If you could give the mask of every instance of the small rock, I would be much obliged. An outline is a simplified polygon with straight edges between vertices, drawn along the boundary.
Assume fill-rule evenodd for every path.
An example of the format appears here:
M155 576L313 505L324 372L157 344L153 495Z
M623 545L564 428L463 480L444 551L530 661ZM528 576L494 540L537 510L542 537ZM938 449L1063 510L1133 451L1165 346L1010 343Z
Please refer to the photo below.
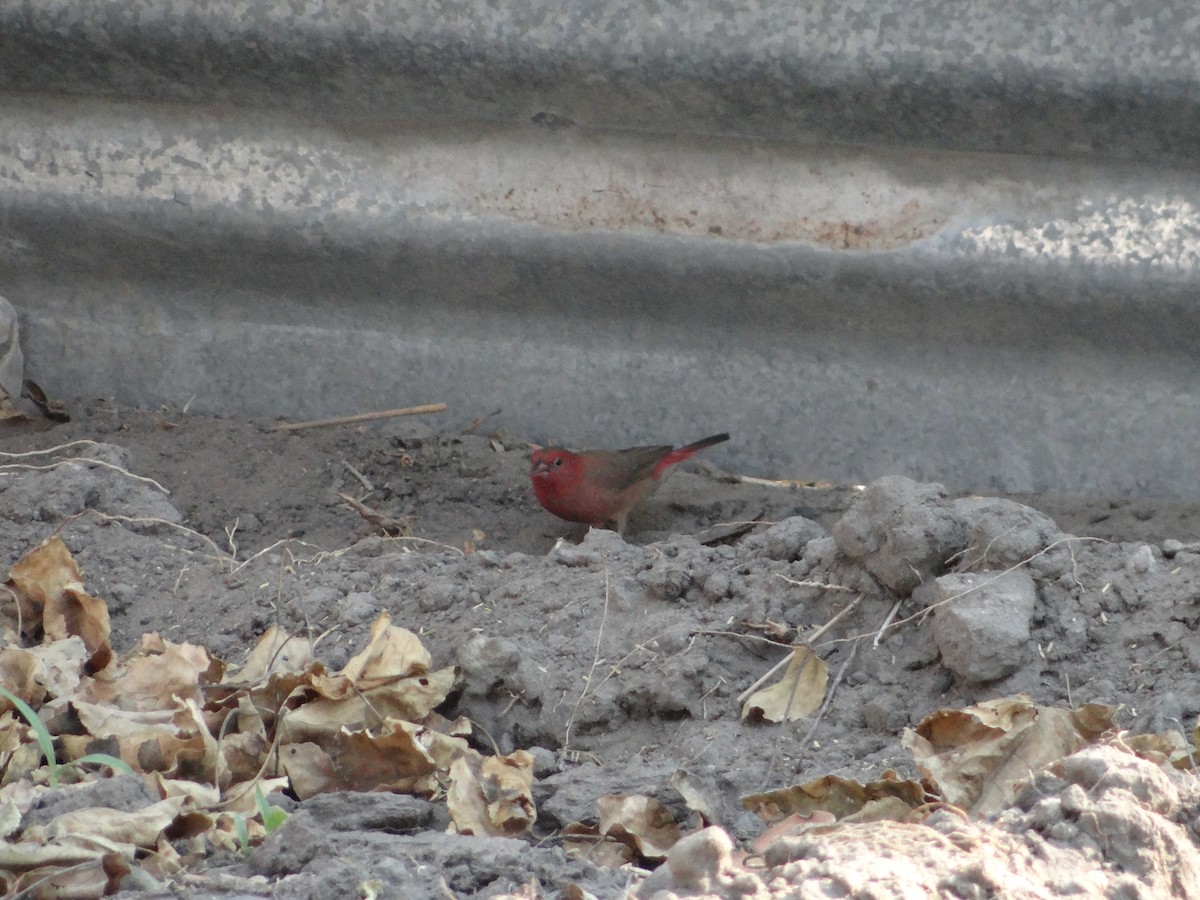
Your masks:
M731 868L733 841L720 827L710 827L681 839L668 851L666 863L670 870L676 885L680 888L697 891L707 891L716 883L721 873Z
M371 592L351 592L337 602L336 607L338 617L341 622L350 626L362 624L375 618L379 611L381 605L379 601Z
M1157 567L1153 549L1148 544L1140 544L1127 558L1125 565L1126 572L1131 575L1145 575Z
M1053 519L1038 511L1011 500L996 498L970 497L954 501L953 508L966 526L968 543L961 559L960 570L979 569L1003 569L1029 559L1063 536Z
M580 543L576 545L565 539L560 539L548 554L548 558L567 566L585 566L603 563L611 555L627 553L632 549L616 532L605 529L591 528Z
M1160 549L1164 557L1168 558L1172 558L1188 546L1176 539L1164 539L1160 545Z
M933 633L945 666L967 682L984 683L1010 675L1024 662L1037 595L1032 577L1023 569L1001 573L990 572L945 575L917 594L921 600L934 609Z
M718 602L728 597L731 587L731 578L724 572L713 572L704 581L703 592L706 598L712 602Z
M1030 820L1034 826L1044 830L1063 820L1063 814L1061 800L1056 797L1047 797L1038 802L1031 811Z
M417 600L420 610L427 613L447 610L464 601L467 591L465 587L451 579L445 578L433 578L418 589Z
M681 599L692 585L694 578L693 572L677 561L662 558L637 575L637 580L651 597L668 602Z
M909 722L909 715L907 709L894 695L889 694L877 695L864 702L860 712L865 725L874 731L887 734L898 734Z
M750 841L756 838L766 830L766 823L757 815L748 811L743 811L733 824L734 835L741 841Z
M1065 816L1072 819L1077 817L1091 805L1086 792L1079 784L1071 784L1061 793L1060 808Z
M554 751L538 746L529 747L527 751L533 759L533 773L536 778L541 779L558 772L559 764L558 756Z
M839 549L847 557L861 561L864 567L884 585L899 595L906 596L927 578L944 571L947 560L963 549L966 539L965 527L941 485L919 483L901 476L888 476L871 483L855 499L850 508L835 525L832 533Z
M308 616L314 618L320 617L333 608L343 599L342 591L331 585L320 585L305 592L299 599L299 604Z
M434 824L436 809L434 804L418 797L382 792L334 791L316 795L295 805L315 817L322 827L331 831L387 831L391 833L412 833L426 829Z
M811 541L825 536L825 530L816 522L801 516L794 516L777 523L763 533L765 554L772 559L793 562L804 556L807 544Z
M464 676L466 695L474 697L487 697L498 695L508 698L516 696L527 702L536 702L545 691L545 676L538 668L535 661L525 657L516 643L506 638L476 635L460 647L457 657Z
M1129 793L1143 807L1163 816L1173 816L1179 807L1179 792L1168 773L1158 766L1131 753L1108 747L1086 747L1056 764L1063 776L1074 784L1063 793L1063 807L1067 809L1067 791L1087 792L1082 795L1102 797L1108 792L1114 790Z

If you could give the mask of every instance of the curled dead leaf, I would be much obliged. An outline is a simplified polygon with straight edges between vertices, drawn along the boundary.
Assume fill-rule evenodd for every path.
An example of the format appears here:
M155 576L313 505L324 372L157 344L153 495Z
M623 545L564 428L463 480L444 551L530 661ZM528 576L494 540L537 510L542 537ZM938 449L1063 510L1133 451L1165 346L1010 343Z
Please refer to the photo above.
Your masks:
M645 795L605 795L598 799L600 815L600 832L628 844L641 858L652 861L665 859L667 852L681 837L681 831L672 814L660 801Z
M10 568L7 584L15 593L19 602L21 619L26 633L35 634L41 629L42 610L51 599L58 596L67 587L72 585L81 586L82 577L77 565L63 541L57 536L51 536L36 548L30 551Z
M880 779L866 784L839 776L829 775L787 788L743 797L743 805L770 825L790 816L811 817L820 812L832 816L833 821L858 820L866 809L872 808L871 817L876 819L882 809L890 809L896 812L896 818L903 819L911 809L917 808L926 802L925 790L918 782L900 778L893 770L887 770ZM880 802L892 800L900 801L895 805Z
M1115 708L1091 703L1076 710L1037 706L1025 694L977 704L960 710L939 710L925 717L914 729L906 729L902 741L912 754L923 777L933 785L945 801L981 816L1008 806L1019 787L1039 771L1097 739L1114 726Z
M615 869L634 861L634 849L625 843L601 834L598 828L580 823L571 823L562 829L564 852L571 857L584 860L601 867Z
M793 650L792 657L785 673L780 680L773 685L756 691L744 702L741 713L742 719L757 714L772 722L791 721L805 717L816 711L822 704L828 679L827 666L810 647L800 645Z
M449 772L450 786L446 796L452 822L459 833L468 834L513 837L529 829L536 819L536 809L532 800L533 757L520 749L506 756L485 757L473 750L465 749L451 763Z
M29 651L18 647L4 647L0 652L0 683L19 698L35 707L41 704L47 695L45 666L37 656ZM16 708L7 698L0 696L0 713Z
M225 683L248 685L261 685L269 676L283 673L296 673L309 671L312 663L312 645L308 639L291 635L273 623L260 638L240 668L227 671L221 680Z
M94 672L103 669L112 658L109 615L106 603L87 594L83 589L81 572L61 538L53 535L11 567L7 584L16 597L21 625L26 634L43 637L48 643L77 635L82 639L89 653L88 670Z
M43 614L44 641L57 641L76 636L81 638L89 653L86 671L93 673L104 669L112 659L113 653L109 640L111 628L107 605L104 601L91 596L78 587L69 586L47 601Z

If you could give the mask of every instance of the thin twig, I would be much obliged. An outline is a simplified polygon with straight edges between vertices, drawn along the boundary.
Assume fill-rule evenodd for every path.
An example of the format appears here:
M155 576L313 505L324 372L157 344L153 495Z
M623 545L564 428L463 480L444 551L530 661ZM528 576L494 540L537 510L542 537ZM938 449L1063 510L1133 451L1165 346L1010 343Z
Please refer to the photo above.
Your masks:
M227 562L232 566L235 561L210 538L202 533L179 523L156 517L129 516L105 513L93 508L87 508L64 518L55 529L55 534L61 534L70 523L86 516L94 516L102 521L128 525L147 525L164 526L189 535L208 545L217 561L223 564ZM187 553L197 553L187 548L178 548Z
M23 458L49 454L72 447L79 445L88 445L93 446L98 445L97 441L89 439L80 439L42 450L35 450L24 452L0 452L0 457L12 459Z
M384 539L389 541L400 542L409 542L429 544L456 553L461 556L467 555L463 549L446 543L427 538L409 535L387 535Z
M811 645L845 615L857 606L861 599L861 594L836 614L826 623L804 638L803 645ZM738 696L737 701L739 705L743 703L763 684L772 677L782 668L787 665L793 654L789 653L753 684ZM793 653L798 647L793 647Z
M337 496L341 499L367 521L380 529L388 536L404 536L404 533L411 530L408 523L380 513L352 496L343 492L338 492Z
M53 471L64 465L71 463L76 463L108 469L119 473L131 479L151 485L166 495L172 494L167 488L152 478L137 475L120 466L98 459L82 457L65 458L46 465L40 466L25 464L8 464L0 465L0 473L11 470L44 471Z
M884 621L875 635L873 642L873 647L878 647L885 632L891 624L898 612L903 601L902 599L898 599L889 612Z
M589 671L585 678L584 687L576 702L565 728L562 752L569 750L570 732L581 704L588 692L595 671L599 663L602 639L609 608L610 593L609 574L607 567L604 568L604 601L602 615L597 633L593 657Z
M428 404L382 411L363 413L320 420L316 420L298 423L283 423L276 426L275 431L293 431L312 428L374 421L402 416L425 414L445 411L448 407L444 402Z
M859 642L854 642L846 659L839 668L832 683L827 689L825 699L807 731L796 745L802 749L808 744L830 706L836 690L857 653ZM771 773L780 753L784 732L782 729L778 734L773 752L764 772L764 778L759 789L759 793L766 789Z
M816 588L828 591L854 593L855 589L846 586L833 584L821 581L805 580L799 580L793 579L781 573L775 573L775 576L795 586Z
M826 482L790 479L771 479L737 474L733 474L732 479L737 482L762 486L788 489L797 488L819 489L826 490L843 488L858 491L865 490L865 485L857 484L844 485Z
M259 558L277 549L294 543L320 551L312 560L323 555L326 551L321 551L319 546L309 543L297 538L283 538L263 548L235 566L229 574L234 577L243 569Z
M860 644L856 642L851 645L850 651L846 659L839 668L832 683L827 690L825 700L808 730L801 741L800 746L806 744L811 738L822 718L830 706L836 690L842 681L849 666L853 661L858 651Z
M358 479L368 492L373 492L375 488L371 481L361 472L344 458L341 462L348 472Z

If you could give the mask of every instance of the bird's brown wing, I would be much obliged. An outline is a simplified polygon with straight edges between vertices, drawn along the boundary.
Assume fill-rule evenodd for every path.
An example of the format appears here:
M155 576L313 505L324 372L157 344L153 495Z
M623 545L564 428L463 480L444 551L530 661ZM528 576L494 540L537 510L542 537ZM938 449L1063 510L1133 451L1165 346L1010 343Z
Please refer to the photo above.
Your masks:
M595 482L600 486L611 491L620 492L650 476L658 462L674 448L670 445L660 445L629 448L617 451L602 452L597 454L592 468Z

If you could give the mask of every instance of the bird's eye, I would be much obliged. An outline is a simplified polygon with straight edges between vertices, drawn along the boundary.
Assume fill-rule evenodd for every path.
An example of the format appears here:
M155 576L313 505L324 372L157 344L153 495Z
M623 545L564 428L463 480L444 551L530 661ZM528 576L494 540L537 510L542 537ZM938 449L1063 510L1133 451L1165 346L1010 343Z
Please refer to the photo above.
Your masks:
M553 464L557 467L562 465L563 461L564 460L560 457L555 459Z

